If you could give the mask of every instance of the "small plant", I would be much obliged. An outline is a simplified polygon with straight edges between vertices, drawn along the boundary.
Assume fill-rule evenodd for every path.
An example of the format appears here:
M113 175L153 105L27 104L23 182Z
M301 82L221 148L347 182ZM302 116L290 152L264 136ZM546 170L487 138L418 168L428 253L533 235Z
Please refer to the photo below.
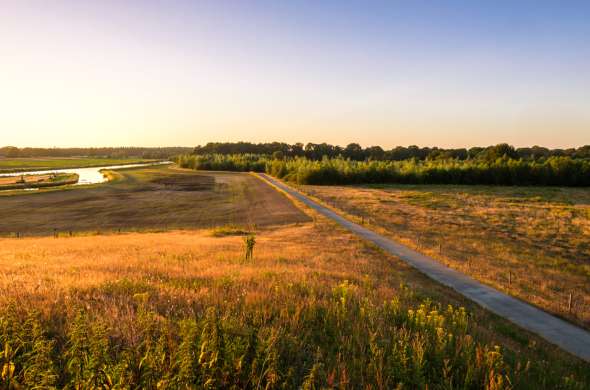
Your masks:
M234 225L228 225L224 226L220 226L215 228L211 231L211 235L214 237L237 236L242 235L249 235L251 234L249 230L243 227L238 226Z
M244 237L245 251L245 259L248 260L252 260L254 247L256 242L255 237L253 234L247 235L249 236Z

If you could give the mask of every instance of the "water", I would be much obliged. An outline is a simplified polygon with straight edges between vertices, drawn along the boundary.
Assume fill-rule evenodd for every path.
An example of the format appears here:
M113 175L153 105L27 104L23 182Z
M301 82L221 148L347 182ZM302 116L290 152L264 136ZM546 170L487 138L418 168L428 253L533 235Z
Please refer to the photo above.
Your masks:
M116 165L96 167L80 168L47 170L35 171L28 171L8 173L0 173L0 177L8 177L24 175L39 175L53 173L74 173L78 174L79 178L78 182L74 185L83 185L105 183L108 179L99 171L106 169L113 170L117 169L138 167L154 165L169 164L172 162L158 162L154 163L143 163L123 165Z

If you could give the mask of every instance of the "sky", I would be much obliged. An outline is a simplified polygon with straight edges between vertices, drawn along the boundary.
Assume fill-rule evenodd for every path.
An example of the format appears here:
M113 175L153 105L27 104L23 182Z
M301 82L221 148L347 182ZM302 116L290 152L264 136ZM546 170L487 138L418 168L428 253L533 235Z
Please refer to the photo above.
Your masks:
M434 1L290 1L104 0L100 1L0 0L0 145L51 147L88 146L193 146L215 141L286 142L379 145L387 148L399 145L454 147L484 146L504 142L519 146L575 147L590 143L590 1Z

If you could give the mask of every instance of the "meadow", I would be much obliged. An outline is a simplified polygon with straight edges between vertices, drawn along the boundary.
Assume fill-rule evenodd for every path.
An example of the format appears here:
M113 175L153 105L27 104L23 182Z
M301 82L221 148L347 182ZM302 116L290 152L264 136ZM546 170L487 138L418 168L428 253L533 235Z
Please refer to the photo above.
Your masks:
M449 289L431 281L399 259L385 253L276 191L258 178L246 173L197 171L169 166L153 166L105 172L112 180L105 184L0 197L0 338L0 388L154 388L301 389L340 388L386 389L390 388L491 389L584 389L590 385L590 365L479 307ZM316 187L344 194L355 187ZM576 199L583 204L585 195L581 191Z
M104 184L37 191L33 193L8 193L0 197L0 235L6 236L92 234L133 230L166 230L175 228L208 227L240 223L244 225L267 225L308 221L310 219L284 197L256 178L248 174L225 172L198 172L166 166L151 166L106 172L112 181Z
M378 185L372 186L299 186L301 190L373 229L439 260L445 264L496 288L532 303L548 311L590 329L590 193L587 189L544 187L513 187L479 186Z
M109 158L87 157L70 157L64 158L40 157L38 158L0 158L0 173L20 172L30 170L48 170L57 169L76 168L95 167L111 165L118 165L133 164L154 161L154 160L139 158Z
M231 226L217 229L52 238L0 239L0 347L1 387L6 388L30 387L103 388L298 388L307 389L330 388L462 388L466 389L545 388L584 389L590 384L590 366L477 307L447 289L432 282L396 258L386 255L316 215L313 222L258 229L247 234L256 234L252 259L245 259L243 233Z

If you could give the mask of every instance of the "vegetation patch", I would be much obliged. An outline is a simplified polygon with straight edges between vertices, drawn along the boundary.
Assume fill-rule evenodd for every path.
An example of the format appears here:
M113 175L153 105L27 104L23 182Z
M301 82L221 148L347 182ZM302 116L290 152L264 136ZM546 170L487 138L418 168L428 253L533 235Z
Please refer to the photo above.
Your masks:
M215 180L214 176L208 175L169 175L171 176L157 177L150 182L163 186L166 190L179 191L210 191L214 189L215 184Z
M0 191L5 190L34 189L61 186L75 184L78 182L79 178L78 174L72 173L52 173L54 174L32 175L25 175L5 177L0 177Z
M166 230L195 227L208 228L232 225L241 226L283 224L309 221L308 217L285 197L260 180L247 174L223 172L198 172L166 166L152 166L114 172L116 180L96 186L73 186L57 191L11 196L3 196L0 202L0 235L6 236L55 235L85 234L89 232L119 232L143 230Z
M413 158L400 160L384 159L358 159L346 158L341 155L303 157L299 156L289 157L278 154L269 155L253 154L201 154L176 156L175 161L182 167L200 170L220 170L265 172L279 178L299 184L322 185L399 183L404 184L532 185L541 186L590 186L590 158L560 155L556 154L540 158L518 158L518 154L509 145L498 145L472 158L450 158L442 156L432 159L421 159Z
M4 239L0 248L0 266L13 276L0 279L0 388L237 388L241 389L322 388L543 388L584 389L590 384L588 365L570 357L475 306L467 307L448 290L433 284L395 258L386 257L346 233L334 234L334 227L320 220L314 224L257 231L254 261L242 262L244 246L241 237L212 238L207 231L77 237L57 242L54 238ZM219 255L238 261L219 262ZM10 259L19 255L20 266Z
M442 262L487 284L539 306L548 311L590 328L590 226L590 192L580 188L469 186L441 186L391 185L378 188L342 186L301 186L303 191L394 239L438 259Z
M235 225L228 225L226 226L220 226L215 228L211 230L211 235L215 237L234 236L246 236L252 233L252 229L247 229L243 227Z

